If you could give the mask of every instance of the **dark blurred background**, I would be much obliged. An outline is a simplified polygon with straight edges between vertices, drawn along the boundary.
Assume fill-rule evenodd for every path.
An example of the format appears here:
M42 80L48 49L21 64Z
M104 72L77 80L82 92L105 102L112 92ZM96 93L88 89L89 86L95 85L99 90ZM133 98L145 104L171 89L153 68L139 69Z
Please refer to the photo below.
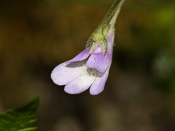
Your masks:
M0 113L25 103L36 96L41 96L41 102L37 113L38 123L37 121L38 131L175 131L175 34L175 0L127 0L124 5L117 20L116 29L116 33L113 62L105 89L100 95L95 96L91 96L88 91L78 95L70 95L65 93L62 87L55 85L50 78L50 74L53 68L57 65L72 58L84 49L87 40L115 0L31 0L27 1L21 0L1 0L0 3Z

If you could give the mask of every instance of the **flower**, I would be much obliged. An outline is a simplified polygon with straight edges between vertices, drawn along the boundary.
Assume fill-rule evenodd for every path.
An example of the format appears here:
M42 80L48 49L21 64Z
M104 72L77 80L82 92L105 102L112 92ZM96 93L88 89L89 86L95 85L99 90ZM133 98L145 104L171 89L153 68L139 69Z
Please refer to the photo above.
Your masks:
M101 47L99 46L91 53L89 54L90 47L84 50L75 57L72 59L61 64L54 68L54 69L51 74L51 77L54 83L61 86L66 85L64 89L64 91L70 94L77 94L82 92L90 88L90 94L92 95L96 95L102 92L104 89L105 84L108 77L109 71L112 61L112 55L114 36L114 30L111 30L106 38L108 44L107 51L105 55L103 55Z
M108 77L109 71L112 61L112 57L114 38L115 31L114 26L121 7L123 4L125 0L116 0L102 21L90 37L87 43L88 43L86 49L84 50L75 57L72 59L61 64L54 68L54 69L51 74L51 77L54 83L61 86L65 84L64 91L70 94L77 94L81 93L89 88L90 88L90 94L92 95L96 95L102 92L104 89L105 84Z

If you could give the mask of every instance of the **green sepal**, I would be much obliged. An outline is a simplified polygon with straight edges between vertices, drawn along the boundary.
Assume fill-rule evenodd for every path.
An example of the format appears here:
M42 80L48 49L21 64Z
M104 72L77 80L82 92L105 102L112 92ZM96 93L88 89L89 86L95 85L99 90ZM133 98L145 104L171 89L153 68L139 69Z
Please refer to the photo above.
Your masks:
M101 47L103 55L105 55L107 51L107 42L106 37L108 34L110 28L110 24L108 25L103 28L100 29L102 30L97 30L92 34L87 43L88 43L88 46L90 46L89 54L93 52L98 46Z
M97 27L90 37L87 42L86 48L90 47L89 54L93 52L98 46L102 48L101 49L104 56L105 55L107 51L108 44L106 38L106 37L109 33L109 30L113 29L118 15L120 11L120 9L123 4L125 0L116 0L105 16L101 22Z

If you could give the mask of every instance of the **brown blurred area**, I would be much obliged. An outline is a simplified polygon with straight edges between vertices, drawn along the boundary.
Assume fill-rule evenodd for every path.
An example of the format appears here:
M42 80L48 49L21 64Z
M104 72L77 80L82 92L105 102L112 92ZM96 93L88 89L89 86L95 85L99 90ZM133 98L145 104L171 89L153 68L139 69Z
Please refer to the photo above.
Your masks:
M2 0L0 3L0 112L3 112L27 102L36 96L41 96L41 101L40 106L37 112L38 125L38 131L175 131L175 36L175 2L172 0L155 0L151 1L143 0L127 0L122 9L116 24L116 33L113 62L105 89L100 95L95 96L91 96L88 91L78 95L70 95L65 93L62 87L57 86L51 81L50 74L53 68L57 65L72 58L82 50L84 49L87 40L114 1L112 0L86 0L82 1L78 0L32 0L28 1L18 0Z

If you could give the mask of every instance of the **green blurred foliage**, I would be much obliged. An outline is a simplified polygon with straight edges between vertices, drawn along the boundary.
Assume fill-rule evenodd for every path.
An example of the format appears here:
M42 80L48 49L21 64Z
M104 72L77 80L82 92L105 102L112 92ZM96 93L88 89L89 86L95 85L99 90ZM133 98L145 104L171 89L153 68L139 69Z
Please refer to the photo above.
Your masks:
M143 130L156 131L175 131L175 67L175 12L175 4L174 0L127 0L122 9L116 24L116 34L113 61L109 78L103 93L98 96L89 96L88 91L77 96L73 96L63 93L63 87L55 86L50 78L50 73L54 67L60 63L70 59L84 49L87 40L101 20L114 0L32 0L28 1L18 0L9 0L7 1L0 1L0 72L0 90L0 111L4 111L24 102L34 96L40 95L42 100L38 116L40 120L38 124L38 130L45 131L51 130L55 131L60 130L70 130L66 127L72 127L72 131L86 130L97 131L102 131L108 129L111 131L115 130L126 131L139 131Z
M28 103L21 107L11 110L8 111L8 112L0 114L0 130L3 131L36 131L36 127L31 127L36 121L36 119L33 119L35 115L36 114L34 114L37 108L38 108L39 103L39 99L38 97L34 99Z

